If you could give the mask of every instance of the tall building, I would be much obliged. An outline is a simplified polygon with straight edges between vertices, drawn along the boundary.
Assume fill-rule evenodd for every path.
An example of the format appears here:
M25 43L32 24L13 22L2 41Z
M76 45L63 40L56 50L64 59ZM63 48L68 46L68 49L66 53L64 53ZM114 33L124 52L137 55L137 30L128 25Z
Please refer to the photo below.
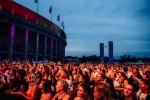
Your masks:
M109 49L108 47L109 51L108 49L109 55L109 62L113 62L113 41L109 41L108 43Z
M100 43L100 62L104 62L104 43Z

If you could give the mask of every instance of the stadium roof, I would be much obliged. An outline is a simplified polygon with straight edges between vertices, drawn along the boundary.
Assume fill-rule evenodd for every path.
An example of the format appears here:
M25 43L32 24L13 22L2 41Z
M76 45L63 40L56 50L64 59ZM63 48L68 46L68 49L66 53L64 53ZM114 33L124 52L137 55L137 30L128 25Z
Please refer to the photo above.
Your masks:
M44 26L46 25L48 27L52 27L53 31L58 31L62 29L60 28L52 22L38 14L31 10L15 2L11 0L0 0L0 10L4 10L10 13L24 18L33 22L37 23L37 18L38 20L38 24L44 25Z

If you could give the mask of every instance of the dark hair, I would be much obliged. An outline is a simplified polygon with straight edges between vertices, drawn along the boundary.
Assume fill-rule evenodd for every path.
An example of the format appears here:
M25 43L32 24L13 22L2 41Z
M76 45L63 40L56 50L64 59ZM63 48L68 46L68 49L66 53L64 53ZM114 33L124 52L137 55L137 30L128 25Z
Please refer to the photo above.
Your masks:
M127 67L125 67L123 68L124 72L127 72L128 71Z
M47 74L49 73L49 67L48 66L44 66L44 69Z
M90 95L91 93L90 85L86 83L82 83L78 86L81 86L84 90L84 92L87 92L87 95Z
M37 83L39 84L42 80L42 73L41 72L37 72L36 75L36 79L40 79L41 80Z
M24 91L27 91L28 89L28 85L30 85L26 82L25 82L22 84L24 88Z
M68 71L64 69L61 71L64 71L68 78L69 74L68 76Z
M102 70L102 74L104 74L105 76L106 72L105 70L104 70Z
M144 79L141 79L141 80L144 84L148 86L148 89L150 89L149 83L150 82Z
M23 79L26 75L26 71L23 69L19 69L18 72L19 76L20 74Z
M90 81L89 77L85 75L81 75L84 81L84 83L85 83L89 84L90 82Z
M43 81L44 91L45 92L51 92L51 81L46 79L41 80Z
M133 78L128 78L130 79L126 78L128 79L124 79L128 81L128 85L129 84L133 85L134 82Z

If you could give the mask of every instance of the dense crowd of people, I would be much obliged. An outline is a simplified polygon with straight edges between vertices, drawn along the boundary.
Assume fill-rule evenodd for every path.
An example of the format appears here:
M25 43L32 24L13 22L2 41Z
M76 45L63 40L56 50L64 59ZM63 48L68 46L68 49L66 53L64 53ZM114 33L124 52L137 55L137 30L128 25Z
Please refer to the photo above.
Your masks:
M7 100L150 100L150 64L116 64L110 63L112 64L104 63L69 63L63 64L60 62L57 63L53 62L32 62L26 61L22 62L18 61L14 61L10 62L6 60L0 62L0 99Z

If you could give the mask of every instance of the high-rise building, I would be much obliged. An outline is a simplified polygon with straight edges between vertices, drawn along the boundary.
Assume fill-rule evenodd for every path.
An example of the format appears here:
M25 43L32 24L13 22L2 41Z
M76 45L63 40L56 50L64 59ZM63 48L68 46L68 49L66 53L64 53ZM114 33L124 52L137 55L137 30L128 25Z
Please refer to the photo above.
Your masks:
M104 62L104 43L100 43L100 62Z
M109 62L113 62L113 41L109 41L108 43L109 49L108 47L109 51L108 49L109 55Z

